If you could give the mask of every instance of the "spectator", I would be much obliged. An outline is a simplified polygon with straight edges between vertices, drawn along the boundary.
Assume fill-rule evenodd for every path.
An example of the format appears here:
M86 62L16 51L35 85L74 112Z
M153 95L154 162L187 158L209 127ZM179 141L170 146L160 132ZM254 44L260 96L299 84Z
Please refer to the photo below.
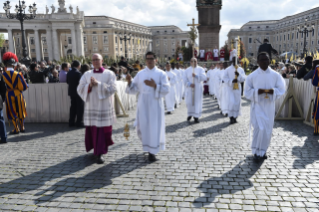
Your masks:
M307 73L304 77L303 79L305 80L305 81L313 78L315 71L317 65L319 65L319 59L315 60L313 60L313 63L312 70Z
M82 75L86 72L90 70L90 66L87 64L83 64L81 67L80 71Z
M121 79L125 79L128 71L127 68L126 68L122 66L120 67L121 71Z
M284 64L285 63L280 62L278 65L278 71L281 75L282 74L286 72L286 68Z
M287 65L286 71L287 70L286 72L282 74L283 78L289 78L291 74L292 75L294 76L292 77L296 77L296 69L294 65Z
M110 69L112 71L113 71L116 76L117 80L121 79L120 78L119 72L120 73L117 63L113 63Z
M132 77L134 78L137 74L139 71L136 67L133 72L131 74Z
M118 64L118 66L125 66L123 67L127 68L128 64L126 61L126 60L122 55L121 60Z
M66 83L67 82L66 77L67 79L67 74L69 70L68 63L62 63L61 68L61 70L59 74L59 82L64 83Z
M83 120L84 107L84 103L80 96L78 95L77 90L78 85L82 75L80 72L81 65L79 61L76 60L72 62L72 70L70 70L67 74L67 83L69 86L68 91L68 95L69 95L71 99L71 103L69 121L69 126L71 127L75 126L80 127L84 127ZM76 124L75 123L75 118L76 120Z
M38 65L34 63L30 65L30 81L35 84L36 83L46 83L46 81L47 73L45 72L40 72L39 69Z
M312 64L313 58L310 56L308 56L305 58L306 64L302 66L302 67L297 73L297 79L301 79L304 78L304 77L308 72L312 70Z
M138 69L138 71L142 69L141 68L139 60L137 60L133 66L135 72L136 69Z
M58 72L55 68L52 70L52 76L49 80L49 83L59 83L59 76ZM54 67L54 65L52 66Z
M21 65L21 72L24 78L27 83L30 83L30 79L29 72L25 65Z
M105 63L102 64L102 65L104 69L108 69L108 65Z

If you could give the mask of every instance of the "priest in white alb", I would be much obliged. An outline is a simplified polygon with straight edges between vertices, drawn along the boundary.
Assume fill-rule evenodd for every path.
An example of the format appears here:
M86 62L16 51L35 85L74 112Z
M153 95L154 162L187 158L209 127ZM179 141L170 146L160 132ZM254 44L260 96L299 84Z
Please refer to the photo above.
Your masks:
M181 103L181 87L180 83L182 83L181 78L182 76L180 70L178 69L177 68L175 63L171 63L171 67L172 71L176 76L176 81L175 88L176 104L176 109Z
M214 82L213 84L214 78L214 71L215 67L216 66L212 65L211 66L206 75L207 75L207 79L209 88L209 95L212 96L214 95Z
M96 155L98 164L104 163L104 159L102 155L108 153L108 147L113 144L112 137L112 125L116 120L116 116L114 107L113 94L117 91L115 74L111 71L103 68L102 64L103 60L102 56L99 54L93 54L92 61L94 69L86 72L82 77L79 83L77 90L78 94L83 100L85 104L84 117L84 124L86 128L85 135L86 152L87 152L94 148L94 155Z
M176 103L175 98L175 91L176 93L175 85L177 81L177 77L175 73L171 70L171 65L168 61L166 64L166 72L169 81L170 87L169 92L165 97L165 102L167 113L167 114L171 114L174 110L174 107Z
M191 66L185 70L184 79L184 81L186 89L185 94L185 98L188 114L187 122L188 121L190 121L192 117L194 117L195 123L199 123L199 118L200 118L202 114L203 98L203 82L207 80L206 74L204 69L201 67L197 65L197 60L196 58L192 58L190 62L191 62Z
M128 85L126 89L126 93L135 95L138 94L136 121L137 133L142 142L143 150L149 153L149 161L156 161L156 155L161 150L165 150L165 112L163 98L169 93L170 85L166 73L155 66L157 60L156 55L152 52L148 52L146 55L146 66L144 70L139 71L132 81L132 77L128 74L126 78Z
M230 119L230 123L232 124L237 123L237 117L242 114L241 113L241 83L245 81L246 76L244 71L241 67L237 67L237 72L236 69L237 61L236 63L237 58L235 55L232 59L232 65L225 70L223 75L222 80L224 83L225 89L227 89L227 95L228 93L227 100L227 106L228 116ZM236 84L238 85L238 89L235 89L234 86Z
M275 109L275 103L276 99L280 98L285 92L285 82L282 76L278 73L269 67L270 61L268 53L264 52L260 52L257 58L257 63L259 64L259 68L249 75L246 80L244 93L245 97L251 101L250 114L250 128L253 127L253 136L251 144L252 153L254 154L254 160L257 162L267 158L266 152L270 144L273 127L274 123Z

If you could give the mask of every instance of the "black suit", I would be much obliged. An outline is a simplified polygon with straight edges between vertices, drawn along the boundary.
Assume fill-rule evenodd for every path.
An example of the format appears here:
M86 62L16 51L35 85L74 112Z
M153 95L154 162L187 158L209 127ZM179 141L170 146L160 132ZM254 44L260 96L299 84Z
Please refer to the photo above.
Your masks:
M69 123L70 127L75 125L75 119L77 119L76 124L78 127L83 126L84 103L80 96L78 95L77 90L78 85L82 75L80 71L74 68L72 68L67 74L67 84L69 85L68 90L68 95L70 96L71 100Z
M7 140L7 136L5 122L2 109L6 98L6 85L3 78L2 74L0 74L0 93L2 100L2 104L0 110L0 134L1 142L6 142Z
M271 60L272 58L272 53L277 54L278 54L277 50L273 49L272 45L267 43L265 43L259 46L258 54L261 52L267 52L269 54L270 58Z

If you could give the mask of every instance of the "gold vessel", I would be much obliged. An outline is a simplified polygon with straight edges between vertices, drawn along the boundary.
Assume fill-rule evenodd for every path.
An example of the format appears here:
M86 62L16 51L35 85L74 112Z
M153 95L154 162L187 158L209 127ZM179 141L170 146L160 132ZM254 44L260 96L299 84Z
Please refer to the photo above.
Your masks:
M239 90L239 87L238 82L236 83L234 83L233 88L233 90ZM238 66L237 64L235 67L235 69L236 71L234 72L237 72ZM239 76L235 75L235 79L239 78L237 77Z
M269 99L268 93L271 91L269 89L265 89L264 91L266 94L267 95L263 98L268 99Z
M129 125L127 122L124 128L124 133L123 134L126 139L127 141L130 136L130 130Z

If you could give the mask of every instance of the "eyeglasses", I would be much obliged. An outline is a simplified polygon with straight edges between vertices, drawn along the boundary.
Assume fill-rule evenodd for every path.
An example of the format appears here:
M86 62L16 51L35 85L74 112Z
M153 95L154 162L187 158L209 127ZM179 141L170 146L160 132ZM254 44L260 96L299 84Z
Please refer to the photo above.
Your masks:
M93 59L92 61L94 62L102 60L100 59Z
M155 59L156 58L147 58L145 59L151 61Z

